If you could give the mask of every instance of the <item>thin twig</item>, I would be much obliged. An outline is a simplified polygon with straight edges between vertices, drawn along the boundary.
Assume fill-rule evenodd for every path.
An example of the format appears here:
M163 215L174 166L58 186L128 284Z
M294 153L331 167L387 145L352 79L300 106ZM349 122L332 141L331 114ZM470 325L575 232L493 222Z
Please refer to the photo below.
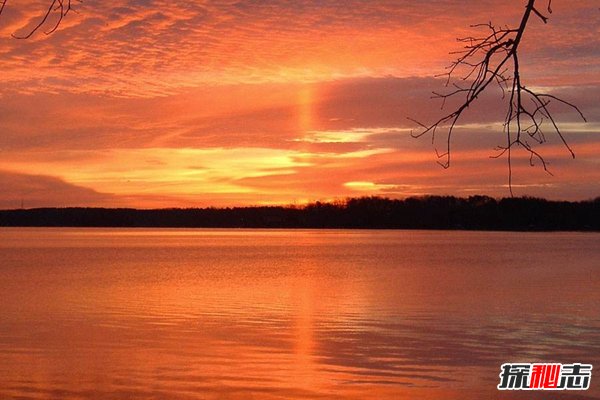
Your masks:
M69 12L74 10L73 7L72 1L82 2L82 0L49 0L49 5L45 12L41 16L37 24L32 28L28 30L26 34L20 35L15 33L11 34L12 37L18 39L29 39L38 31L44 27L50 25L48 29L43 32L47 35L51 34L57 30L63 20L69 13ZM2 0L0 3L0 15L2 15L8 0Z

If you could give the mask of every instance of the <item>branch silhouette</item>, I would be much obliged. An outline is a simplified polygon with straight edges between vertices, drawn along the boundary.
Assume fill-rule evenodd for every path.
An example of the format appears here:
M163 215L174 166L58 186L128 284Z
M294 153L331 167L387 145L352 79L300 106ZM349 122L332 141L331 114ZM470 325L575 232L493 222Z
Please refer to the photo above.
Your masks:
M27 39L33 36L37 32L41 30L47 35L49 35L56 31L65 17L71 12L76 12L72 5L76 2L82 3L82 0L48 0L48 8L41 14L38 22L23 35L11 34L15 39ZM8 0L2 0L0 3L0 16L3 13L8 2Z
M546 10L542 12L536 6L536 0L527 0L525 10L518 28L498 27L490 23L472 25L473 28L486 28L486 33L480 36L472 36L456 39L465 45L461 51L454 52L458 57L448 68L446 73L437 76L446 76L446 88L452 83L452 90L447 93L433 92L433 98L442 99L442 110L447 99L464 95L464 100L452 111L431 124L424 124L412 118L407 118L422 127L419 131L412 131L411 135L416 138L430 133L434 147L436 134L440 131L446 132L445 149L441 152L435 148L439 164L445 168L450 168L452 135L465 110L471 106L490 86L498 85L502 92L502 99L508 99L507 111L503 124L503 130L506 136L506 143L496 147L497 153L490 158L507 157L508 167L508 182L511 195L513 195L512 178L512 153L514 148L519 147L525 150L529 155L529 162L532 167L538 160L546 172L550 174L547 162L535 147L547 141L544 130L549 123L550 130L558 136L571 156L575 159L575 153L570 147L549 108L552 101L572 108L585 122L587 120L579 108L573 104L553 95L539 92L525 86L520 75L519 48L525 31L533 15L547 24L548 18L543 12L552 13L551 0L548 0ZM460 79L461 83L457 83L453 78L457 73L464 71Z

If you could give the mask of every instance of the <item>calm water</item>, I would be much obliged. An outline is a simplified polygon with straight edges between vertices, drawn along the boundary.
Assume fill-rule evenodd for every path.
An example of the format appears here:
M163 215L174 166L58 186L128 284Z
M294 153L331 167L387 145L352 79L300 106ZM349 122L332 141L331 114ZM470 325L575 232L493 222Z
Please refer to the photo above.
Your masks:
M269 399L288 398L409 399L465 399L600 398L600 234L564 233L483 233L403 231L170 230L59 229L0 229L0 399ZM585 392L516 395L496 391L500 363L513 362L588 362L596 365L590 389Z

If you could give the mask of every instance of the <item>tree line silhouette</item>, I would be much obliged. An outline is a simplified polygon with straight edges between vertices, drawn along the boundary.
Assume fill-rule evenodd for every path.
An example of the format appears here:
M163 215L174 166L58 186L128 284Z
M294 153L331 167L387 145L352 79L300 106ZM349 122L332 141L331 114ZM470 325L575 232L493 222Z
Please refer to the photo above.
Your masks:
M221 208L180 208L145 210L122 208L117 209L101 208L48 208L0 210L0 226L43 227L154 227L211 228L354 228L377 229L440 229L542 231L565 230L600 231L600 197L593 200L576 202L556 201L528 197L495 199L487 196L472 196L464 199L451 196L426 196L401 199L374 197L351 198L344 201L328 202L316 202L303 206L264 206Z

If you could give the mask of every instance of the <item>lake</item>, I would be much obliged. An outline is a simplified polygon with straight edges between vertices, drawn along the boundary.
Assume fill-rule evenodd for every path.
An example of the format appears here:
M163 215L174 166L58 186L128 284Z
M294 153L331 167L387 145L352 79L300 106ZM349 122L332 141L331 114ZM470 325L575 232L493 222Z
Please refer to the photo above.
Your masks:
M0 399L475 399L600 398L600 233L516 233L441 231L145 229L37 229L0 228ZM596 369L588 391L562 392L498 392L500 365L506 362L592 363Z

